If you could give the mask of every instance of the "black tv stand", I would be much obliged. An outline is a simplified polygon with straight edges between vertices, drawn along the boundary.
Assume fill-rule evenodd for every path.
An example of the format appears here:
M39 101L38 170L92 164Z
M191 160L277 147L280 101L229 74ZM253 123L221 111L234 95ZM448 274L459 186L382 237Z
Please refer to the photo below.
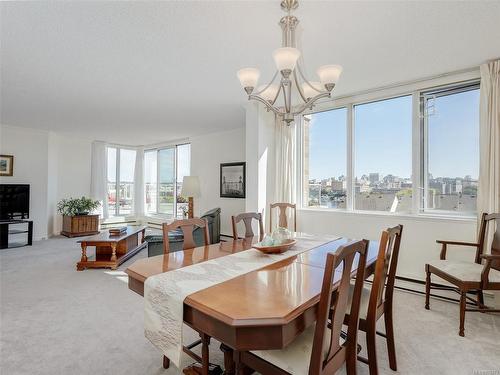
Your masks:
M32 246L33 230L33 220L7 220L5 221L0 221L0 249L9 248L9 234L14 234L27 233L27 243L19 246ZM27 229L9 229L9 226L15 224L27 224ZM11 247L17 247L16 245Z

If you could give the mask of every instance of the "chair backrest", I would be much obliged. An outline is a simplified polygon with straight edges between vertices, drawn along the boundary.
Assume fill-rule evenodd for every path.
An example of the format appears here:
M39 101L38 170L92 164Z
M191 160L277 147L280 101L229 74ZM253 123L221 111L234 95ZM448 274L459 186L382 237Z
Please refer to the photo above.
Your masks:
M293 212L293 216L294 224L293 229L296 233L297 229L296 218L296 204L286 203L274 203L270 205L269 218L269 222L270 234L273 229L272 227L273 209L278 208L279 209L278 218L278 227L288 228L287 212L286 212L289 207Z
M245 226L245 238L255 236L252 227L252 220L257 220L259 224L259 234L262 239L264 233L264 229L263 225L262 216L260 213L251 212L249 213L243 213L236 216L231 217L232 222L233 236L234 239L238 239L237 228L237 224L241 221L243 221Z
M163 244L164 254L168 254L170 250L168 232L176 230L179 228L183 231L183 250L193 248L197 246L194 240L193 231L198 227L203 228L204 237L204 241L205 245L210 245L210 240L207 221L205 219L195 218L191 218L193 219L177 220L170 224L164 223L162 224L163 234Z
M500 213L494 213L490 214L484 213L482 215L481 223L478 240L479 245L476 254L476 263L481 263L480 256L485 252L487 244L488 246L489 231L494 231L491 235L491 244L490 253L493 255L500 255ZM493 261L491 267L497 270L500 270L500 261Z
M372 317L378 317L383 313L385 304L392 304L395 280L397 268L401 238L403 229L401 225L386 229L382 232L371 291L369 300L367 316ZM385 286L385 295L384 293Z
M369 243L366 239L352 242L340 247L336 252L327 255L326 265L318 308L318 313L314 336L313 345L309 370L309 375L333 374L345 361L349 354L356 356L357 350L357 338L360 301L366 265L366 257ZM348 324L347 338L343 345L339 344L342 327L347 310L350 291L350 284L352 269L356 255L359 255L355 284L353 292ZM340 280L337 285L335 278L336 270L340 265L342 273ZM332 310L331 321L331 330L327 330L330 314ZM330 340L325 340L325 335L329 336Z

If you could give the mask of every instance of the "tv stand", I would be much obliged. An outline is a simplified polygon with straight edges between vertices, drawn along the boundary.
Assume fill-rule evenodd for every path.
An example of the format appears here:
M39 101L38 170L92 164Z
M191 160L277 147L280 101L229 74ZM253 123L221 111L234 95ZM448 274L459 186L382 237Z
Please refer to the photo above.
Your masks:
M0 249L9 248L9 234L14 234L27 233L27 243L21 246L32 246L33 230L33 220L7 220L5 221L0 221ZM27 224L27 229L9 229L9 226L15 224ZM17 247L16 245L12 247Z

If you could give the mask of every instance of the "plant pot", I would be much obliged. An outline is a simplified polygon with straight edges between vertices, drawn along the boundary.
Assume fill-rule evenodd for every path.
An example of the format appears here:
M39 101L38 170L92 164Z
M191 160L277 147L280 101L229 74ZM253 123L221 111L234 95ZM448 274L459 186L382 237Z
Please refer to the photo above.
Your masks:
M61 234L67 237L73 237L93 235L99 233L99 215L81 215L69 216L63 215L63 226Z

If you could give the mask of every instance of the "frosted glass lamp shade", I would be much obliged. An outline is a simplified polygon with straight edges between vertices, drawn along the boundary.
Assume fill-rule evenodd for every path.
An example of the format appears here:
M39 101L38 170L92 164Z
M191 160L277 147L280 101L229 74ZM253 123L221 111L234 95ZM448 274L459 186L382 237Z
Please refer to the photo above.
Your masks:
M323 65L317 69L317 73L319 77L321 82L323 85L327 85L336 84L342 72L342 66L338 65Z
M321 84L320 82L310 82L310 83L316 90L313 89L308 83L304 82L303 84L302 82L302 89L304 93L304 96L308 99L312 98L324 91L324 89Z
M190 197L197 198L201 196L200 186L200 182L198 177L196 176L184 176L183 181L181 192L181 196L186 197Z
M241 85L244 89L247 88L252 88L256 87L258 80L260 76L260 72L258 69L252 68L244 68L239 70L238 69L237 75Z
M270 101L274 101L278 92L279 88L279 86L275 84L271 84L265 91L261 92L265 87L266 89L266 85L262 85L258 87L257 91L262 93L258 94L266 100Z
M273 53L273 58L279 72L288 70L293 71L297 62L297 61L300 56L300 52L298 49L290 47L284 47L276 49Z

